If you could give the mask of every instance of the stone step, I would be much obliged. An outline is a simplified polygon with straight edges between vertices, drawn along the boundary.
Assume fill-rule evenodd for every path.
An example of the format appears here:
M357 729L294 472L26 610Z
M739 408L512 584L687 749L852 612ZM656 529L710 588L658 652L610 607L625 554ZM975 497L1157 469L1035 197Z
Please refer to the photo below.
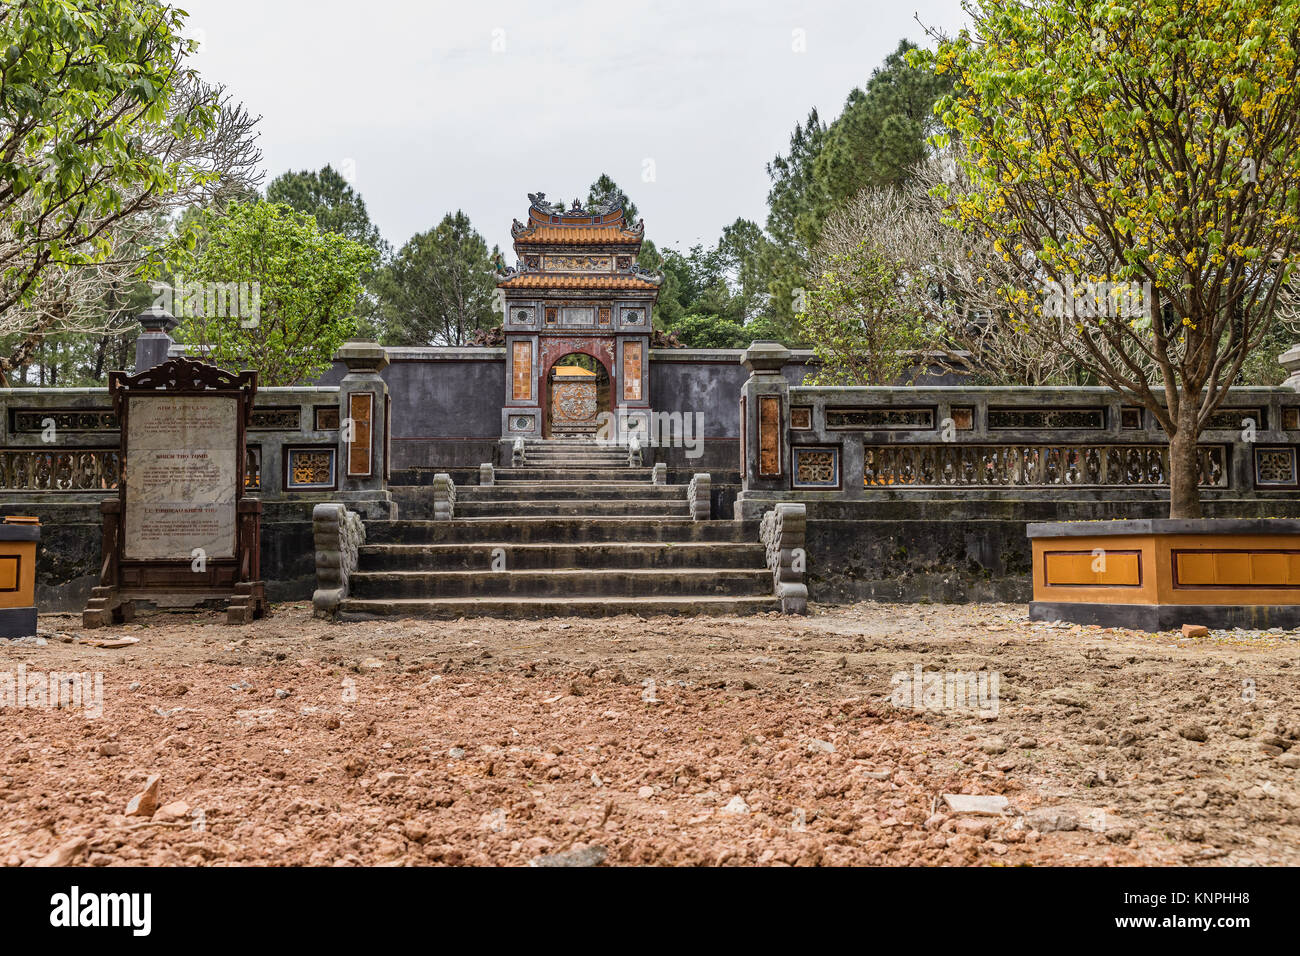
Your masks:
M592 438L561 438L559 439L525 439L525 446L528 451L557 449L562 450L617 450L626 451L626 445L603 441Z
M525 441L525 449L528 454L543 452L574 452L578 453L597 452L619 452L626 453L628 446L602 441L570 439L557 439L542 441Z
M455 516L467 518L495 516L503 517L512 516L635 516L648 517L689 515L688 504L683 495L671 500L618 498L606 499L581 499L565 498L553 500L521 499L484 500L460 500L459 495L455 507Z
M611 444L581 443L549 443L547 444L526 444L525 453L529 455L538 454L627 454L627 447Z
M719 542L654 542L563 544L523 544L502 541L465 544L379 544L362 546L360 565L366 571L468 571L490 569L498 548L504 552L505 567L511 570L582 569L756 568L765 565L765 550L762 545Z
M646 598L668 595L675 597L700 596L761 597L772 592L772 574L766 569L727 569L723 568L603 570L577 569L513 570L494 572L486 568L464 571L357 571L350 576L350 595L358 600L475 597L597 598L601 597Z
M676 494L684 495L686 485L656 485L647 480L622 480L574 481L566 479L546 480L513 480L499 481L493 486L474 485L470 486L457 486L457 496L467 488L488 488L495 487L513 490L524 490L532 488L562 490L571 491L573 497L578 497L577 492L589 489L608 489L626 493L632 491L638 492L669 488L674 489ZM502 473L497 471L498 480Z
M642 480L647 484L651 484L652 468L596 468L577 466L575 467L515 467L498 469L495 474L497 482L548 480L556 480L573 482L580 481Z
M522 463L522 467L535 468L570 468L611 469L626 470L630 467L626 458L621 456L599 457L592 457L570 456L561 456L529 457Z
M526 460L530 461L546 459L600 460L627 461L628 453L626 449L547 449L542 450L536 449L526 450Z
M340 606L339 617L343 620L362 620L380 617L397 617L455 619L464 617L535 618L561 616L606 617L626 614L642 617L657 615L740 616L779 611L774 597L697 597L615 598L578 598L556 599L513 598L387 599L367 600L345 599Z
M488 486L458 486L456 491L458 511L462 503L473 501L567 500L685 500L686 492L685 486L654 485L647 483L563 483L513 482Z
M520 543L567 543L571 544L637 542L722 542L753 544L758 542L758 521L697 521L682 517L619 517L599 516L541 517L507 517L494 516L436 521L405 520L366 523L367 544L479 543L486 541Z

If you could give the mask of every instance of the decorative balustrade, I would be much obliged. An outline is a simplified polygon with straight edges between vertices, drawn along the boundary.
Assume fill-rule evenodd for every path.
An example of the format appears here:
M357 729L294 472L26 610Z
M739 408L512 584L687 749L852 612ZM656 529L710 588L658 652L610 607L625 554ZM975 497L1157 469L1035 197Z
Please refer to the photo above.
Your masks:
M0 389L0 492L81 494L90 497L117 490L121 474L120 423L107 402L107 389L22 389ZM245 489L266 498L331 491L341 486L340 389L331 386L260 389L246 438Z
M0 489L11 491L40 492L89 492L110 491L116 489L121 475L120 453L118 449L66 448L62 449L0 449Z
M1169 485L1168 446L1152 445L1056 445L1034 444L979 445L942 444L938 445L870 445L863 448L863 486L868 487L937 487L960 486L1011 487L1112 486L1160 487ZM1206 487L1228 487L1225 446L1209 445L1198 449L1200 484ZM825 462L811 456L796 456L799 471L794 477L796 486L812 486L826 482Z
M0 449L0 490L19 492L96 492L117 490L121 474L119 449L74 448L43 451L32 449ZM245 458L245 489L253 491L261 489L261 459L259 446L248 446Z
M1167 497L1170 482L1169 443L1154 414L1134 397L1098 387L826 387L791 385L784 372L790 353L773 343L755 343L743 358L751 373L740 394L742 489L737 499L736 515L758 518L779 501L870 501L882 498L933 497L933 489L961 489L976 498L1044 500L1054 491L1077 490L1070 501L1098 500L1118 495L1127 500L1151 501ZM1282 497L1300 491L1300 395L1292 386L1234 388L1205 424L1198 450L1199 482L1206 497Z

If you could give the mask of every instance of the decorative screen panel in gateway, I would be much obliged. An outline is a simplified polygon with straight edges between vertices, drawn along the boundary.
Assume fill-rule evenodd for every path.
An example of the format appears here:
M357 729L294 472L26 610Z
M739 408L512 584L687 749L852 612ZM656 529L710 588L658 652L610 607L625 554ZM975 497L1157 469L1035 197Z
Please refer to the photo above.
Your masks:
M642 348L640 342L628 342L624 344L623 355L624 401L640 401L642 397Z
M607 256L573 254L569 255L559 254L543 256L543 270L551 272L609 272L611 267L611 258Z
M532 346L528 341L514 342L512 354L512 378L513 382L512 399L516 401L525 400L532 398Z

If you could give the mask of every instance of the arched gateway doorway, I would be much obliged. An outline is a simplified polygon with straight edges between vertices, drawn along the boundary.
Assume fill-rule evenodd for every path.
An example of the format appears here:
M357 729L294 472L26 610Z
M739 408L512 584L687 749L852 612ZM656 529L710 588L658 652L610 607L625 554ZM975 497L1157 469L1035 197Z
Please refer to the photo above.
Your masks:
M594 438L599 427L602 414L612 410L609 373L602 363L586 353L571 353L556 360L546 375L546 391L544 436L548 438Z
M527 223L516 221L511 228L519 263L501 274L497 287L504 299L504 401L502 409L502 439L513 444L519 439L601 437L602 412L617 413L620 423L647 420L653 401L650 376L651 318L662 275L642 270L637 263L645 225L626 221L623 196L612 196L583 208L578 204L567 210L532 193Z

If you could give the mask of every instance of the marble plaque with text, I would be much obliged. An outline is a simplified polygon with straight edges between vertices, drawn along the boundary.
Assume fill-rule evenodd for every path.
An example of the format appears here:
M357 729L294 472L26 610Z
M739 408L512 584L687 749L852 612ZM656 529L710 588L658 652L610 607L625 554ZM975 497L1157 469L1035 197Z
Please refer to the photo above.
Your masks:
M132 396L127 417L123 555L126 560L192 560L194 549L202 549L207 559L232 558L235 553L238 466L237 462L239 401L225 396Z

